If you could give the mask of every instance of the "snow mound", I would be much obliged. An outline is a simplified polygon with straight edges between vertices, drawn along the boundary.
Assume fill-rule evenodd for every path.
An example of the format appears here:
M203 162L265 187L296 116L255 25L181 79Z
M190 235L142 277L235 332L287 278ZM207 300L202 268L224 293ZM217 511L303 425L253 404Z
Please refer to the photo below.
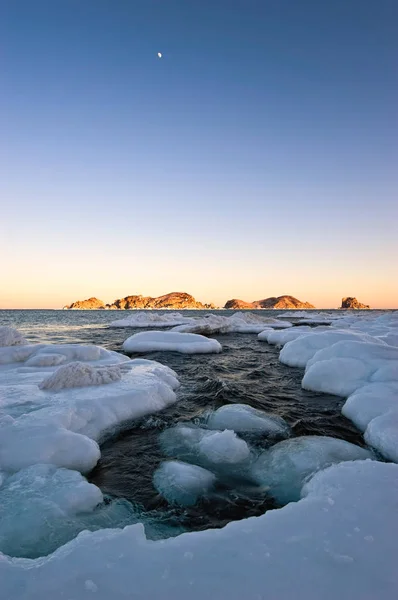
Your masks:
M245 441L238 438L235 432L229 430L225 430L221 432L211 432L211 434L202 438L198 445L199 452L212 463L229 463L233 464L241 462L249 458L250 454L250 450Z
M331 330L329 331L315 332L311 334L307 334L287 343L280 352L279 360L284 364L294 367L305 367L307 364L319 350L326 348L340 341L354 341L384 344L369 335L355 332Z
M398 397L396 397L396 409L381 415L375 418L371 421L366 429L364 437L366 442L371 446L380 450L384 456L386 458L398 463Z
M162 463L154 474L153 481L156 490L170 503L185 506L191 506L197 503L198 499L206 494L213 488L216 481L215 475L209 471L199 466L188 464L178 461L168 461Z
M24 345L28 345L28 342L22 335L19 331L11 327L5 326L0 326L0 347L7 347Z
M293 326L288 322L279 320L272 318L265 318L249 312L238 312L229 316L215 315L211 314L194 320L190 323L173 328L173 331L192 333L197 333L205 335L236 333L258 333L262 331L267 327L278 328L287 328Z
M187 354L206 353L218 353L222 351L221 344L216 340L207 338L200 335L186 333L153 331L154 332L146 332L138 333L128 338L123 344L123 350L128 353L134 353L160 351L173 351Z
M302 487L307 477L331 464L346 461L362 460L374 457L371 452L346 441L325 436L304 436L281 441L262 453L252 467L253 478L258 484L266 487L278 503L282 505L299 500Z
M271 437L288 437L290 434L290 428L284 419L276 415L269 415L248 405L242 404L232 404L223 406L216 410L208 419L207 426L211 429L216 429L220 430L227 429L241 433L260 434Z
M90 386L107 384L121 380L122 373L119 367L114 365L112 366L96 367L80 362L72 362L59 368L47 378L42 381L39 387L44 390L52 390L56 391L68 388Z
M109 327L115 328L122 327L145 328L149 328L153 327L157 328L162 327L170 327L191 322L193 318L186 317L177 312L167 313L160 313L149 311L137 311L123 319L114 321L109 324Z
M94 597L98 600L123 599L135 594L139 598L172 598L176 600L208 598L213 600L266 598L289 600L304 598L308 600L350 600L354 597L362 599L394 600L398 586L396 559L398 548L398 522L396 518L398 491L398 465L366 461L355 461L333 466L316 474L302 489L302 500L278 510L269 511L263 516L234 522L223 528L185 534L172 539L151 542L146 539L142 525L133 525L126 528L83 533L47 558L34 561L1 557L0 572L3 598L38 600L67 596L76 600L87 600Z

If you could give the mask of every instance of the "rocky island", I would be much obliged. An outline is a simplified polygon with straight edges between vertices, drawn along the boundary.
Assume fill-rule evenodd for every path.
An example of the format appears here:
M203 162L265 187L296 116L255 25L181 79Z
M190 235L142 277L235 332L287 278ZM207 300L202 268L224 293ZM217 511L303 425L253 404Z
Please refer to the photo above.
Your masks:
M248 309L314 309L315 307L311 304L307 302L303 302L289 295L285 295L278 297L273 297L251 302L247 302L237 299L232 299L227 301L224 307L226 309L233 309L237 310Z
M341 309L353 309L357 310L364 309L370 309L370 307L371 306L360 303L355 297L346 297L342 299Z
M214 309L214 304L203 304L195 300L193 296L184 292L174 292L158 297L147 297L140 295L131 295L120 299L116 299L112 304L106 304L102 301L94 297L85 300L73 302L73 303L64 307L64 309L75 310L118 310L141 309Z

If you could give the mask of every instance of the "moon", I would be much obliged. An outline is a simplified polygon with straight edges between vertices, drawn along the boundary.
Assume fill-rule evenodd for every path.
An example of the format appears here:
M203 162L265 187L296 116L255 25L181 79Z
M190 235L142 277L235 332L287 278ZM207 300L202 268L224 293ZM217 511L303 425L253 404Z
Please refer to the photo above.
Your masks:
M160 52L158 52L157 55L159 59L162 58L162 53Z

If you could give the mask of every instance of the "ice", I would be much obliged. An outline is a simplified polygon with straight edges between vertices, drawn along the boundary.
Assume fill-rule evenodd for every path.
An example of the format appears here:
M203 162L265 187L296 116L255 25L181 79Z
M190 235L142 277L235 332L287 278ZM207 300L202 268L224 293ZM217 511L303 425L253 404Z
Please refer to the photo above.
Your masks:
M129 360L126 356L95 346L85 346L77 344L53 345L38 344L30 346L18 346L0 349L9 352L23 352L17 356L11 354L0 368L0 469L11 473L38 463L50 464L87 473L94 467L100 456L98 442L107 434L123 427L132 420L161 410L177 400L174 391L178 386L176 375L172 370L154 361L140 360ZM54 356L63 356L62 366L51 366ZM32 358L37 359L37 365L32 364Z
M269 437L288 437L290 434L290 428L284 419L276 415L268 414L244 404L229 404L221 407L211 414L206 425L211 429L216 429L220 430L227 429L232 430L238 433L260 434Z
M221 344L216 340L207 338L201 335L176 332L171 332L154 331L138 333L126 339L123 345L124 351L128 353L134 353L160 351L173 351L187 354L206 353L218 353L222 351Z
M118 501L104 504L102 492L94 485L87 482L78 472L54 467L50 465L37 464L10 476L0 490L0 551L12 555L32 558L48 554L75 537L81 531L88 529L93 530L113 525L125 525L136 521L132 507L125 501Z
M285 330L279 330L267 329L258 334L258 341L265 341L270 344L275 345L282 346L288 342L294 340L303 335L314 331L310 326L298 326Z
M28 345L28 342L22 335L19 331L11 327L1 326L0 329L0 347L8 347L24 345Z
M40 353L33 356L26 361L25 365L29 367L47 367L58 366L66 361L66 356L62 354L56 353Z
M118 327L149 328L153 327L157 328L162 327L171 327L182 324L191 322L193 318L186 317L177 312L171 312L159 313L146 310L147 311L134 311L134 313L129 315L125 318L111 322L108 326L117 328Z
M173 328L173 331L192 333L197 333L205 335L236 333L258 333L262 331L267 327L276 328L288 328L293 325L289 322L283 321L272 318L267 318L248 312L237 312L230 316L216 315L212 314L206 315L203 318L195 319L190 323Z
M252 466L253 479L260 485L265 486L278 503L282 505L299 500L302 487L307 477L320 470L334 463L345 461L363 460L373 458L373 454L368 450L359 447L346 441L325 436L304 436L281 441L262 453Z
M334 344L341 341L352 341L375 343L383 344L383 342L378 340L371 336L357 332L333 330L329 331L316 332L301 336L285 345L281 351L279 358L281 362L289 366L296 367L305 367L307 364L319 350L329 347Z
M395 363L398 359L398 349L391 346L350 340L335 343L315 353L312 359L308 363L302 384L305 389L344 396L348 396L357 389L370 381L372 376L376 376L377 371L389 363Z
M364 437L365 441L371 446L380 450L386 459L398 462L398 397L396 397L396 409L376 417L371 421L366 429Z
M234 464L239 463L249 458L250 452L248 445L244 440L239 439L235 432L227 429L223 431L216 431L205 437L199 442L198 447L199 453L212 463Z
M61 367L47 378L42 381L39 387L44 390L52 390L56 391L69 388L108 384L113 382L118 381L122 378L122 373L120 369L117 365L100 367L96 367L80 362L72 362L67 365Z
M210 598L214 600L268 599L350 600L354 597L363 600L395 600L398 583L396 560L398 549L398 522L396 518L398 491L398 465L370 461L355 461L333 466L316 474L302 489L302 499L279 510L268 511L264 516L234 522L223 528L184 534L172 539L152 542L146 539L142 525L84 533L46 558L34 561L3 557L0 561L1 592L3 598L38 600L63 597L84 600L95 598L99 600L137 598L170 599L177 600Z
M197 503L198 499L208 493L214 486L216 479L215 475L209 471L201 467L178 461L168 461L162 463L155 473L153 479L154 485L158 492L170 503L185 506L191 506Z

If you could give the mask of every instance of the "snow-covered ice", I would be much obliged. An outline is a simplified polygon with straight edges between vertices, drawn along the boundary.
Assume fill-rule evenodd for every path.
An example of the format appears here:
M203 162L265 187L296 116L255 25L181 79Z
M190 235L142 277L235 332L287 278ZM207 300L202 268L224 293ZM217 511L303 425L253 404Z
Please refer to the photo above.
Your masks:
M218 353L222 351L222 346L217 340L208 338L201 335L176 332L150 331L152 332L141 332L127 338L123 344L124 351L128 353L137 353L159 351L169 351L178 352L186 354L209 353Z
M150 541L146 539L142 525L133 525L122 529L108 529L91 533L85 532L46 558L34 561L1 557L0 568L2 596L13 600L69 597L78 600L95 599L100 600L137 598L149 599L200 600L205 597L215 600L256 600L264 598L290 600L301 598L308 600L350 600L354 597L363 600L395 600L398 587L396 560L398 549L398 522L396 515L398 492L398 465L367 461L355 461L333 466L316 474L302 489L300 501L257 517L234 522L223 528L185 534L168 540Z
M285 364L294 367L305 367L310 359L320 350L340 341L348 341L352 340L361 342L378 343L383 344L384 342L376 340L371 336L367 334L358 332L348 331L331 330L321 332L307 333L284 345L280 353L280 361Z
M315 472L335 463L373 458L373 454L369 451L346 441L325 436L303 436L282 441L261 453L252 466L253 479L260 485L265 486L278 503L282 505L299 500L302 487L307 477Z
M147 311L134 311L133 313L122 319L114 321L109 324L109 327L115 328L122 327L143 328L147 328L156 327L154 328L171 327L186 323L190 323L194 319L184 316L180 313L176 312L167 312L161 313L145 310Z
M26 340L19 331L11 327L1 326L0 329L0 347L7 347L25 345L29 344Z
M196 504L199 498L207 494L214 486L216 479L215 475L202 467L178 461L167 461L162 463L154 474L153 481L156 489L170 504L178 504L184 506L190 506Z
M196 333L204 335L238 333L259 333L268 327L273 328L288 328L293 325L289 322L272 318L268 318L249 312L237 312L229 316L209 314L203 317L194 319L189 323L172 328L175 331L189 333Z
M14 472L38 463L50 464L86 473L94 467L100 456L98 443L104 434L112 429L119 428L126 422L160 410L176 401L175 390L178 386L176 375L171 369L153 361L138 360L132 361L125 356L98 347L75 344L55 345L33 344L0 348L4 360L0 370L0 469L6 472ZM54 355L63 357L61 366L50 366ZM37 364L32 366L32 358L37 359ZM23 353L16 356L16 350Z
M259 434L271 437L288 437L290 434L290 428L284 419L277 415L269 414L244 404L232 404L222 406L209 416L207 426L211 429L229 429L239 433Z

